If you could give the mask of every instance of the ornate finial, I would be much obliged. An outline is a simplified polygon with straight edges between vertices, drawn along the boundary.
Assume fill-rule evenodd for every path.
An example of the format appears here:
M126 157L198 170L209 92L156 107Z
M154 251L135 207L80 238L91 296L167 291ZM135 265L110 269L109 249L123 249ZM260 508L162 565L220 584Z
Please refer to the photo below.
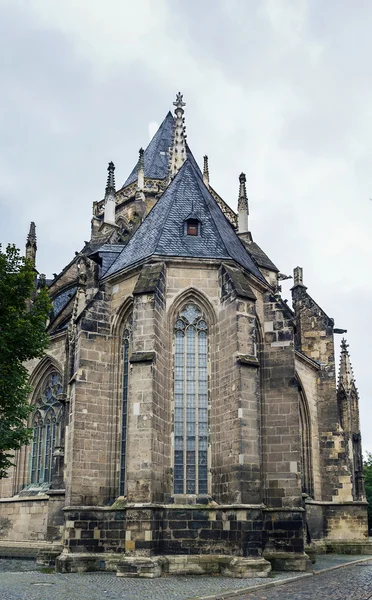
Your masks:
M141 147L139 151L139 160L138 164L139 168L144 168L144 149Z
M239 177L240 186L239 187L239 199L245 198L246 199L247 199L246 182L246 177L245 173L241 173Z
M139 157L137 171L137 188L135 198L135 211L142 221L146 213L146 199L144 191L145 185L144 157L144 152L143 148L140 148L139 153Z
M238 208L238 233L248 233L248 219L249 211L247 194L246 187L246 175L242 172L239 177L239 181L240 183L239 187Z
M183 118L185 104L183 101L183 95L179 92L176 96L176 101L173 103L175 107L175 120L173 142L170 152L170 166L169 171L170 179L173 179L185 161L186 159L186 129L184 123L184 116Z
M107 180L106 191L111 190L115 191L115 174L114 176L115 166L114 164L111 160L108 165L107 172L108 170L108 176Z
M176 95L176 101L172 103L178 109L182 109L186 104L187 103L183 102L183 94L180 93L182 92L178 92ZM177 110L176 111L177 113Z
M116 201L115 178L114 174L115 168L115 164L111 161L108 165L107 172L108 170L108 174L105 197L104 222L115 226L115 213Z
M42 273L40 273L39 278L39 287L42 288L46 287L46 275Z
M355 386L355 381L352 367L349 352L348 350L349 346L344 337L341 342L340 368L339 369L339 387L343 387L344 391L347 392L351 390L352 386L356 387Z
M209 187L209 172L208 157L206 154L204 157L203 176L203 181L206 186Z
M344 337L341 341L341 352L345 353L349 353L348 352L347 348L350 346L348 345Z
M140 148L139 153L138 165L137 172L137 190L142 191L143 191L144 187L144 175L145 177L144 168L144 152L143 148Z

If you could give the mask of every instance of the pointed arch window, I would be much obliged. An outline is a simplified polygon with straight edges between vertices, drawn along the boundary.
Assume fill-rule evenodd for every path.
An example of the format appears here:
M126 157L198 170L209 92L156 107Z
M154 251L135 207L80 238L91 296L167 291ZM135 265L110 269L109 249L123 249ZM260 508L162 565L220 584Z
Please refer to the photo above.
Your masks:
M315 496L314 495L312 464L311 421L307 401L304 395L301 385L299 385L299 406L300 428L301 458L302 487L302 491L311 497Z
M131 342L131 319L126 325L123 336L123 371L122 394L122 409L121 432L120 461L120 471L119 492L122 497L125 493L126 469L126 456L127 434L128 406L129 378L129 361Z
M52 372L46 380L35 403L35 408L32 419L32 426L33 432L31 452L30 477L31 484L36 484L51 483L53 476L53 458L55 447L60 443L60 436L61 424L63 416L63 405L60 400L62 392L62 380L60 374L56 372Z
M208 396L208 326L202 312L196 304L189 302L180 312L176 319L174 333L174 494L208 494L208 433L209 429Z

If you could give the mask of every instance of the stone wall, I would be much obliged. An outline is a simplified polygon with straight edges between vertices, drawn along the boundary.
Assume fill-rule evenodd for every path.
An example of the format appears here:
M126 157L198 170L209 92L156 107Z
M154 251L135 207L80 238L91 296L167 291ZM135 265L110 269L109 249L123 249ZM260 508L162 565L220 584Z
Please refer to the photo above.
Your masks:
M314 493L314 500L321 500L321 473L320 462L319 439L319 427L317 401L317 382L319 367L312 363L307 358L296 353L295 363L296 375L303 390L304 398L308 408L310 420L310 430L309 434L310 444L312 476Z
M344 433L341 429L336 389L336 373L334 351L334 323L312 298L307 292L307 288L301 283L297 283L292 289L293 304L295 313L296 331L296 347L308 357L319 362L320 366L317 379L317 405L320 460L321 471L324 475L321 480L321 500L339 502L353 500L352 479L350 469L350 457Z
M109 304L106 292L102 290L91 305L81 315L75 346L75 360L74 375L70 383L68 398L70 408L66 454L66 492L69 503L76 504L86 503L91 504L106 502L108 494L107 467L110 461L108 440L109 430L108 418L111 395L109 374L110 376L110 320L108 310Z
M47 535L48 513L48 503L49 499L46 495L42 497L24 498L6 500L1 498L0 503L0 540L5 540L15 542L45 540Z
M335 542L346 545L349 543L368 541L368 522L365 502L354 502L338 503L316 502L306 501L307 520L312 541L324 540L326 543L331 542Z
M66 526L65 547L70 552L94 553L111 552L130 554L134 552L144 555L170 555L219 554L257 557L261 556L263 547L263 524L262 507L249 507L242 505L238 507L226 506L215 507L170 505L156 506L129 506L118 509L119 501L112 507L80 507L65 509Z
M263 416L262 421L263 455L263 467L266 486L266 502L269 507L276 508L286 508L301 507L300 450L298 396L297 383L295 377L293 331L290 312L284 304L276 300L271 294L267 293L264 297L265 302L264 341L262 352L262 360L263 364L262 375Z

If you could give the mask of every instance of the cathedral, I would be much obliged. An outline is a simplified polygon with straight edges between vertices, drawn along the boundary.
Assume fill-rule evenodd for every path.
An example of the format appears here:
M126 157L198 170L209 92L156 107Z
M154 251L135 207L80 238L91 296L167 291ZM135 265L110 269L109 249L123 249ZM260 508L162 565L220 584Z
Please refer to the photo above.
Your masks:
M115 570L119 576L156 577L165 574L219 573L231 577L267 576L271 569L307 571L316 552L370 553L364 488L358 398L348 345L342 338L338 374L335 362L335 335L344 333L309 294L301 267L293 269L292 309L281 296L281 281L286 278L258 244L249 226L249 207L244 172L239 176L237 212L230 208L211 185L207 156L201 170L186 140L183 96L177 93L173 114L169 112L122 186L116 189L114 164L110 161L104 198L93 203L90 240L52 280L38 274L37 287L47 286L54 306L48 324L50 344L43 359L29 361L32 440L17 453L7 479L0 480L0 555L34 556L64 572L91 570ZM32 222L26 244L26 255L37 267L35 226Z

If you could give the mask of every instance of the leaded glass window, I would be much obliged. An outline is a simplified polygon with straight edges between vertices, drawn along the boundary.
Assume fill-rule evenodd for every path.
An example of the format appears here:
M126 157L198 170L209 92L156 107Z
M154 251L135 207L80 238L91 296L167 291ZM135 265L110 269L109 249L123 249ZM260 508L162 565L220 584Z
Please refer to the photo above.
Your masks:
M124 495L125 491L126 467L126 454L127 432L128 408L129 375L129 357L131 337L131 328L129 322L127 327L124 331L123 340L123 376L122 399L122 414L121 437L120 460L120 478L119 489L120 495Z
M179 314L175 322L174 367L174 493L183 494L208 494L208 431L209 427L208 406L208 327L201 311L194 303L189 302Z
M35 403L35 409L32 420L33 435L32 440L31 455L30 474L31 484L51 483L53 475L53 458L55 447L60 442L60 434L61 422L63 414L63 405L60 401L59 398L62 393L62 385L61 376L56 372L52 372L47 379L39 394Z

